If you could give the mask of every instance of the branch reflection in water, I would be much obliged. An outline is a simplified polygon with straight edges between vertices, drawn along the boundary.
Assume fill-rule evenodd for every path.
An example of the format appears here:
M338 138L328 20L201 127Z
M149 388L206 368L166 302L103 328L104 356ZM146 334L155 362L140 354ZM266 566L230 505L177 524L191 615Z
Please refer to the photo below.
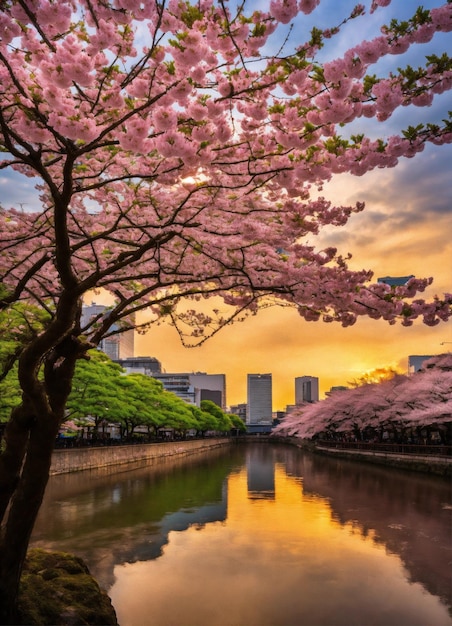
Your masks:
M314 456L288 446L257 444L249 446L242 445L175 462L107 476L81 474L53 478L34 536L34 546L74 552L86 560L92 572L108 590L122 626L166 625L183 626L298 626L336 626L356 624L371 626L452 626L450 515L452 505L449 480L359 463Z

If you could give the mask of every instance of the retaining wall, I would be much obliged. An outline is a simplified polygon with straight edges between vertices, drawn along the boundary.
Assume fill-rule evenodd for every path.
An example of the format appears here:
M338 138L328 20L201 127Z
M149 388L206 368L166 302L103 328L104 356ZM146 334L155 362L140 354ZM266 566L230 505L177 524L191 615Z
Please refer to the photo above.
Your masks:
M315 449L316 452L330 455L342 458L360 460L406 469L413 471L417 471L447 476L452 476L452 458L429 455L402 454L385 452L342 449L330 448L317 446Z
M309 440L305 440L294 437L269 437L270 441L290 444L313 453L328 455L334 457L373 463L407 470L440 475L445 477L452 476L452 457L444 456L440 456L390 452L368 451L337 448L317 445Z
M232 439L228 438L167 442L161 443L100 447L54 450L50 474L54 475L95 469L125 466L130 469L155 462L160 459L177 456L186 456L231 444Z

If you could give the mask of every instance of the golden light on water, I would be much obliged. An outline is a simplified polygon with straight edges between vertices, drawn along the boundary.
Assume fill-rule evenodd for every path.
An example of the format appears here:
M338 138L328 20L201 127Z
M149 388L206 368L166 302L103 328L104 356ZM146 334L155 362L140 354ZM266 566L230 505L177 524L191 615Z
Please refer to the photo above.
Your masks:
M344 625L354 619L367 618L373 614L376 598L384 599L388 613L392 618L410 613L410 624L441 623L444 612L437 599L420 592L419 586L409 582L398 557L387 553L384 546L375 542L372 531L366 534L351 523L341 525L333 516L328 499L304 493L301 480L288 476L280 464L275 464L273 477L266 476L267 489L259 494L250 490L250 478L246 468L230 475L227 484L227 515L224 521L191 526L184 532L170 532L163 555L155 560L121 565L115 568L116 583L109 593L118 612L118 619L122 626L135 626L151 622L160 626L243 626L272 626L303 623ZM356 606L355 594L359 594L359 610Z

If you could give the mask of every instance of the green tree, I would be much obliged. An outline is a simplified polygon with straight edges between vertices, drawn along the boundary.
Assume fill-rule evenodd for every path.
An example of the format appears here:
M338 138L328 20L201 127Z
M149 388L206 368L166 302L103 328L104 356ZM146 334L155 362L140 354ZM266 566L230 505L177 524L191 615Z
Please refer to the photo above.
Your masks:
M24 346L37 337L43 329L50 318L46 310L22 302L18 302L6 310L0 310L0 423L9 421L12 409L20 404L21 398L21 391L18 379L18 372L17 361ZM7 293L0 283L0 299Z
M196 421L196 427L197 435L204 436L207 431L212 431L216 429L217 421L214 416L210 413L196 406L189 406Z
M155 434L158 428L164 425L168 415L162 409L162 399L165 393L162 386L155 380L143 374L130 374L120 378L118 384L118 391L121 402L120 414L116 421L119 423L122 437L129 438L133 436L137 428L142 426L146 427L148 434L154 433Z
M229 432L232 427L232 423L228 415L217 405L213 402L209 400L202 400L201 403L201 409L206 412L210 414L214 417L216 421L216 425L214 430L221 432Z
M67 404L67 419L71 419L81 426L92 427L92 438L97 438L100 426L105 427L106 422L117 419L123 409L126 410L126 400L121 397L119 383L124 370L101 351L92 350L88 353L89 359L80 360L76 365L72 388Z
M233 429L235 429L241 432L246 432L246 426L242 419L237 415L235 414L228 414L229 419L232 423Z

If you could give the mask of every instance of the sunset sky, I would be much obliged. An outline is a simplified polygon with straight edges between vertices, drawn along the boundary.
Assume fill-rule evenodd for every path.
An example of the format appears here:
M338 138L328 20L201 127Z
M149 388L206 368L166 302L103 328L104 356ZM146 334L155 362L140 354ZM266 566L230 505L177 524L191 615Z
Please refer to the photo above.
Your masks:
M136 339L136 356L156 356L166 372L188 372L197 371L227 374L227 404L246 402L246 373L273 373L273 409L281 410L294 402L294 380L296 376L310 375L319 377L321 397L333 385L345 385L362 374L377 368L394 367L406 372L409 354L435 354L452 349L452 321L430 328L418 322L413 327L391 326L384 322L360 319L355 326L344 329L337 324L304 322L294 310L274 308L263 311L243 323L226 328L201 347L190 349L182 347L175 330L163 325ZM338 204L354 204L357 200L366 202L365 212L353 216L346 227L330 229L315 242L318 247L334 245L342 254L353 253L350 265L353 269L373 269L374 277L414 275L419 278L432 276L436 279L426 295L442 294L451 290L452 260L452 146L429 146L413 159L401 159L396 169L375 171L360 178L339 175L321 193ZM440 121L452 107L450 92L440 96L431 108L408 107L396 114L380 128L375 121L363 120L354 124L354 132L366 131L373 137L386 137L408 126L427 121ZM335 48L324 50L325 58L335 59L348 47L364 38L372 38L378 34L374 26L402 13L410 16L417 6L417 2L394 0L389 10L382 10L367 18L352 21L334 41ZM301 16L289 39L293 46L303 42L313 24L325 27L337 24L356 2L347 0L326 0L309 16ZM2 205L37 209L33 179L0 173L0 201ZM422 64L424 55L452 50L452 34L448 33L417 49L409 62L415 66ZM391 57L394 68L405 64L405 58ZM442 4L429 0L421 3L426 8ZM255 3L262 7L267 6L263 0Z
M304 322L295 311L287 309L264 310L243 323L224 329L200 348L187 349L181 346L175 331L169 327L160 327L137 339L137 354L155 356L167 372L199 371L227 374L227 403L246 402L246 373L273 373L273 409L280 410L294 402L294 380L296 376L310 375L319 377L321 398L333 385L345 385L362 374L377 368L392 367L407 372L409 354L435 354L452 349L452 321L430 328L419 322L408 328L363 318L352 327L344 329L340 325ZM320 238L327 245L334 245L343 253L352 252L352 269L373 269L374 277L414 275L419 278L434 276L434 283L424 295L442 294L451 291L452 263L452 146L429 146L413 159L402 159L394 170L377 170L360 178L341 175L324 187L324 195L339 204L353 204L358 200L366 202L365 212L353 216L345 228L331 229ZM414 13L417 2L393 1L389 8L349 23L334 44L335 48L323 51L325 58L333 59L353 43L376 36L375 24L389 22L393 17L406 18ZM369 131L373 137L386 137L407 127L434 118L441 120L451 108L450 92L439 98L430 108L407 107L397 113L382 127L366 119L356 123L355 132ZM309 16L300 16L291 41L303 40L314 24L324 27L336 24L356 2L347 0L339 2L325 1ZM417 46L408 62L417 68L427 54L439 54L452 49L450 32L423 46ZM390 57L396 69L404 64L400 57ZM441 2L422 2L425 8L439 6Z

